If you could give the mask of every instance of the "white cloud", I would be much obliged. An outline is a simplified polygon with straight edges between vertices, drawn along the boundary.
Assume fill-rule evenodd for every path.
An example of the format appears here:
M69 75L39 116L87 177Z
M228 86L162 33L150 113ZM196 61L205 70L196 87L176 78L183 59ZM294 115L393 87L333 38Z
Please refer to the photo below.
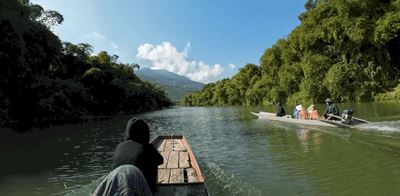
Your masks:
M191 42L187 42L187 43L184 49L184 53L186 57L188 56L188 52L191 48Z
M179 52L171 43L167 42L163 42L162 44L154 46L147 43L143 44L138 47L138 52L136 56L138 58L147 60L151 62L151 68L158 69L162 69L182 75L186 76L191 79L197 81L207 83L216 80L219 75L223 72L223 68L218 64L210 65L201 61L190 61L187 59L189 51L191 47L191 43L189 41L186 45L183 52Z
M103 35L97 32L93 32L88 34L85 36L88 40L89 39L96 41L102 41L106 40L106 37Z
M230 62L229 66L232 70L233 69L237 66L235 65L231 63Z
M117 49L118 47L118 45L116 43L112 42L110 43L112 44L110 44L113 49Z

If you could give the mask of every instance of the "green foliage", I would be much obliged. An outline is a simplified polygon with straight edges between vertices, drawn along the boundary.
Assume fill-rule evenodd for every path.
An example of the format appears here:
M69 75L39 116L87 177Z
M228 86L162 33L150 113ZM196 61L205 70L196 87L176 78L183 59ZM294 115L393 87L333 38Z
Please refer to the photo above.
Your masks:
M378 101L400 101L400 85L398 85L395 89L389 92L379 94L375 96L375 100Z
M117 63L118 56L109 54L103 51L96 55L91 55L93 48L88 44L74 44L66 42L62 43L59 39L50 29L55 25L60 24L63 20L63 16L54 11L46 11L39 5L32 4L26 1L14 1L0 2L0 66L0 126L10 127L18 132L25 132L34 127L42 128L54 124L78 122L83 115L110 115L123 112L141 112L168 106L172 103L161 89L139 79L133 72L133 67L139 67L138 65L132 66L125 64Z
M390 90L397 85L400 71L400 36L400 1L374 0L308 0L305 5L307 11L298 16L302 23L293 30L287 38L278 40L272 47L266 50L260 59L260 67L247 65L229 80L224 81L224 85L217 85L213 88L204 88L199 92L187 96L182 102L186 105L248 105L269 104L279 101L291 104L300 103L313 103L322 102L325 98L330 97L337 101L372 101L377 94ZM202 103L204 90L208 96L210 90L214 90L213 102L206 101ZM254 71L251 67L257 67L259 71Z
M398 32L400 31L400 5L399 1L396 1L391 7L388 12L383 15L378 21L377 19L374 35L375 42L379 44L384 44L395 38L399 36Z

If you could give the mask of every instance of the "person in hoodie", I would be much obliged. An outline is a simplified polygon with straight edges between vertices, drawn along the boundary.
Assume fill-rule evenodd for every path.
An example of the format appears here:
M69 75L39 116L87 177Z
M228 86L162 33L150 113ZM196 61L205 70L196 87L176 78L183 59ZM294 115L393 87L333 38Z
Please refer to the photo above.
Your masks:
M107 175L101 182L91 196L112 196L116 195L121 196L151 196L153 195L147 183L145 178L140 170L133 165L127 164L126 165L122 165L116 168Z
M147 124L144 120L132 118L128 122L125 131L124 141L119 144L116 149L115 154L113 158L113 169L114 169L122 165L129 164L133 165L140 169L143 174L152 193L156 193L157 173L158 165L161 165L163 162L163 158L160 154L152 144L150 144L150 132L149 128Z
M286 115L286 114L285 110L280 102L278 102L277 105L277 109L276 116L278 117L282 117Z

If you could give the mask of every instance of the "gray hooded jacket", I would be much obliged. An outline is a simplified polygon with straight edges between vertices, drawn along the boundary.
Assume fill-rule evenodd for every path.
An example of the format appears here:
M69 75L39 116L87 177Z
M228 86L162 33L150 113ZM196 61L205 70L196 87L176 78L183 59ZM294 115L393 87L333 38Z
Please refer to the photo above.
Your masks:
M163 163L163 158L153 145L149 143L150 139L150 131L148 126L146 122L140 119L134 119L134 118L128 121L125 131L125 135L124 137L125 141L119 144L116 149L113 161L113 169L121 165L128 164L134 165L140 169L146 179L151 190L154 193L156 190L157 170L159 165Z

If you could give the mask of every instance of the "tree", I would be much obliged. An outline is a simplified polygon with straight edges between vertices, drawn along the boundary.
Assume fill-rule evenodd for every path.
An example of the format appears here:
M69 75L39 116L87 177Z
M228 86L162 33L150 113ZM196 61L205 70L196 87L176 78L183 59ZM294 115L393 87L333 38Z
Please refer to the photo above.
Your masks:
M377 94L393 89L399 83L400 65L400 36L400 1L374 0L365 1L361 0L339 0L335 1L323 0L308 0L305 6L307 10L299 16L301 24L297 27L284 39L280 39L270 48L266 49L260 59L260 66L258 72L255 66L247 65L223 85L224 91L220 90L221 86L218 81L215 89L212 104L221 104L220 100L226 100L229 105L246 105L267 104L279 101L293 104L297 102L322 102L327 96L339 101L372 101ZM202 92L211 89L203 89L186 97L185 101L191 104L205 104L201 101ZM220 99L221 95L225 99Z
M23 3L29 10L29 17L31 21L37 21L46 26L50 30L54 28L62 23L64 19L63 16L56 11L50 10L44 10L43 7L37 4L33 4L28 1L30 0L25 0L27 1L22 1L22 5Z
M305 6L306 10L310 10L316 6L317 1L315 0L308 0L305 5L304 8Z
M140 65L135 63L129 65L134 69L136 68L138 71L140 69Z
M50 29L53 25L62 23L63 17L54 11L46 11L39 5L32 4L27 0L23 1L10 1L6 3L0 2L0 66L0 126L9 127L20 133L30 131L33 127L41 128L55 124L80 122L83 115L111 115L124 112L141 112L168 106L172 103L161 89L148 83L141 81L133 72L133 68L126 64L117 63L118 55L109 55L104 51L92 56L93 48L88 44L81 43L76 45L68 42L61 43L59 39Z

